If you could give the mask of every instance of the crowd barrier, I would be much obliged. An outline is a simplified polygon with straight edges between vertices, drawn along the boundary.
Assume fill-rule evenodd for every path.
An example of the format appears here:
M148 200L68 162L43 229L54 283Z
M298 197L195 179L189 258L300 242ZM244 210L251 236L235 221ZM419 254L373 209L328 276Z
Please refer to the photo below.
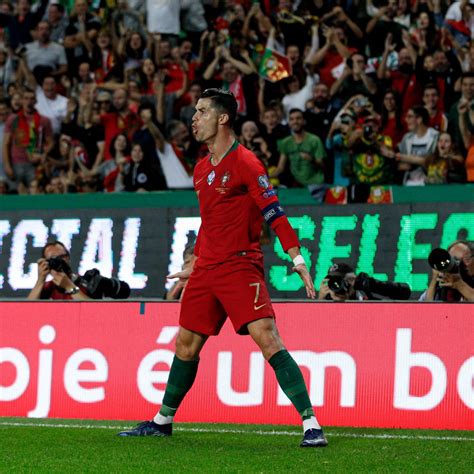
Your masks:
M278 326L287 347L301 367L321 424L337 426L473 430L474 423L474 306L469 304L403 303L288 303L275 303ZM0 301L0 416L140 420L150 418L161 404L172 358L178 326L179 303L149 302L26 302ZM211 338L203 350L197 379L177 415L176 421L275 424L299 424L299 417L277 385L273 372L249 337L237 336L227 322L220 336Z

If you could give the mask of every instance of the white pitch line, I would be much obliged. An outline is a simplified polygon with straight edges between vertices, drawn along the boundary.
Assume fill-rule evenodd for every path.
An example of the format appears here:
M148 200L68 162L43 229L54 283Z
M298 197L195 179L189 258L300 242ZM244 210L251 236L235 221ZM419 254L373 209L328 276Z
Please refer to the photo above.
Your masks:
M469 441L473 442L474 438L455 436L410 435L382 434L346 433L329 431L324 434L331 437L354 438L383 439L429 440L430 441ZM254 431L247 430L215 428L195 428L183 426L177 426L174 430L184 432L217 433L224 434L228 433L237 434L254 434L272 436L302 436L299 432L277 430L269 431L260 430ZM35 423L13 422L0 422L0 426L38 427L61 428L92 429L100 429L121 430L130 428L130 426L98 425L70 424Z

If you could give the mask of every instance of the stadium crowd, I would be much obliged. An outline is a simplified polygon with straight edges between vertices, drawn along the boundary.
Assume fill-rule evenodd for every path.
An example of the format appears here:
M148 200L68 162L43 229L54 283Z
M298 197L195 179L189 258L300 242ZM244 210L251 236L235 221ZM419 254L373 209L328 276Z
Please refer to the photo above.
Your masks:
M193 165L207 152L192 137L191 123L199 93L210 86L231 90L238 101L237 134L241 143L255 152L265 165L274 186L306 187L315 200L329 202L382 202L386 188L392 184L419 185L474 182L474 40L474 0L327 0L65 0L58 3L40 0L32 6L29 0L0 2L0 193L20 194L114 192L132 192L192 188Z

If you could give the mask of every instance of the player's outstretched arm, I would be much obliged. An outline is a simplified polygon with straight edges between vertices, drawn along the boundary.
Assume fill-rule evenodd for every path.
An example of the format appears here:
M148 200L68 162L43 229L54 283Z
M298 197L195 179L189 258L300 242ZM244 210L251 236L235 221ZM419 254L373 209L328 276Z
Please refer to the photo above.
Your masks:
M304 284L308 298L315 299L316 295L314 284L298 247L293 247L287 250L289 255L296 265L292 268L294 272L298 273Z

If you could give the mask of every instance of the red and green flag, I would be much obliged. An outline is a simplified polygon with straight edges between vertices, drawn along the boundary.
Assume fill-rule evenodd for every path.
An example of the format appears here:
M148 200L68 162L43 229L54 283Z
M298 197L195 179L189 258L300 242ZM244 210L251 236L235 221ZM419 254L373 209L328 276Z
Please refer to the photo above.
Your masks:
M276 82L290 76L292 73L292 68L289 59L284 55L268 47L265 50L260 63L259 74L263 78L272 82Z

